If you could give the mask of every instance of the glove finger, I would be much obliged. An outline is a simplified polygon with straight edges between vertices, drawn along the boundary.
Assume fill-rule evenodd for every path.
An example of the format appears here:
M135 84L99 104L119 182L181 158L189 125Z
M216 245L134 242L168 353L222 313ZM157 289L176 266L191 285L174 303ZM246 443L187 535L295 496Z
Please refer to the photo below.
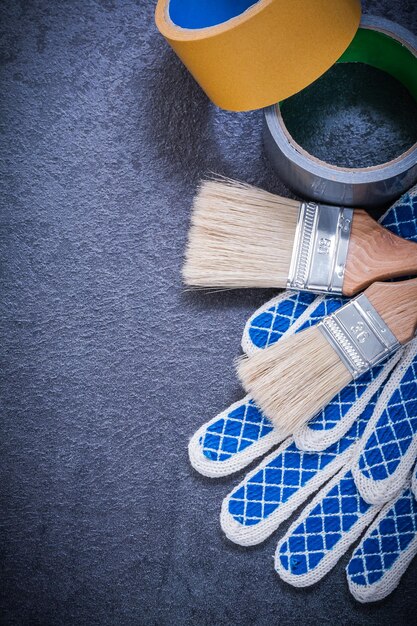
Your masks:
M375 367L347 385L340 393L336 395L330 403L311 420L297 431L294 435L295 442L299 448L308 451L319 451L324 450L344 436L383 384L400 359L402 353L398 352L385 363Z
M243 400L236 403L202 426L191 439L189 446L190 461L194 468L204 475L211 477L225 476L238 471L282 441L284 437L254 404L250 397L246 396ZM343 300L333 299L313 298L313 303L309 305L305 304L311 299L303 300L303 294L291 294L288 298L288 292L270 301L274 310L281 312L274 314L276 319L281 319L279 331L274 330L273 340L277 341L284 334L294 332L291 323L297 328L316 323L330 310L335 310L341 306Z
M324 451L312 453L299 450L291 437L271 454L255 469L224 499L221 514L221 526L227 537L239 545L254 545L263 541L313 493L349 461L354 451L355 445L363 433L377 400L375 397L343 438Z
M299 587L309 586L317 582L328 573L347 550L359 537L365 528L373 520L383 505L371 505L362 498L357 488L350 469L343 468L313 499L278 544L275 555L275 569L282 579L294 586Z
M291 292L287 291L262 306L250 317L245 326L241 343L242 349L246 354L250 355L275 343L284 335L291 334L312 324L316 323L324 316L338 309L345 301L341 298L326 298L322 296L318 297L311 293L305 292Z
M396 499L385 505L362 539L355 551L346 569L346 573L350 591L358 602L373 602L381 600L390 594L398 585L402 576L413 558L417 553L417 502L408 482Z
M250 396L246 396L242 400L235 403L205 424L194 434L189 443L189 456L192 466L203 475L210 477L219 477L226 476L238 471L282 441L284 437L263 414L256 406Z
M353 468L353 474L357 485L364 499L371 503L386 502L392 499L401 489L411 470L417 456L417 338L406 348L403 358L387 383L357 451L357 460Z

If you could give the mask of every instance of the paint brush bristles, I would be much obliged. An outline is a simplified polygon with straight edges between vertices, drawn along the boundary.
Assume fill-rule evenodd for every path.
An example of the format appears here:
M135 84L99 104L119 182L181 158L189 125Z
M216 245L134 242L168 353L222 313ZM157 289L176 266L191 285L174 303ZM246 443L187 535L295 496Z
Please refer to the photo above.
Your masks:
M256 403L284 434L290 435L308 421L330 402L335 395L352 380L352 376L328 341L315 326L288 338L248 358L243 356L238 365L238 374L247 392L251 394Z
M199 287L269 287L282 288L286 287L291 260L300 202L282 198L251 186L226 179L203 182L195 199L183 276L185 285Z
M357 378L386 359L415 337L417 329L417 278L395 283L376 282L363 293L320 321L318 325L281 340L273 345L239 361L238 374L247 392L251 394L259 408L266 414L284 434L292 434L312 418L332 400L353 378Z

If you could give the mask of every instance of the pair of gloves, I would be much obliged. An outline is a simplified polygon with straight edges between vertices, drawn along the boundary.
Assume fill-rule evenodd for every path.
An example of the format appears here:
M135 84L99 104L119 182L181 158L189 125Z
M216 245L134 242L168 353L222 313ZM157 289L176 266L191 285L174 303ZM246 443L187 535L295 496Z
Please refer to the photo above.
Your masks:
M270 452L224 499L221 511L221 526L229 540L244 546L259 544L269 536L303 504L314 495L278 543L275 555L275 569L281 578L296 587L308 586L318 581L331 570L352 544L361 538L346 568L349 590L359 602L379 601L393 591L417 550L417 338L407 347L348 385L319 414L287 440L261 412L248 395L202 426L191 439L189 446L190 462L204 476L223 477L241 470L256 459ZM242 347L247 354L251 354L318 322L344 304L346 299L304 293L284 292L268 302L253 314L244 328ZM417 186L389 209L381 221L388 229L404 238L417 241Z

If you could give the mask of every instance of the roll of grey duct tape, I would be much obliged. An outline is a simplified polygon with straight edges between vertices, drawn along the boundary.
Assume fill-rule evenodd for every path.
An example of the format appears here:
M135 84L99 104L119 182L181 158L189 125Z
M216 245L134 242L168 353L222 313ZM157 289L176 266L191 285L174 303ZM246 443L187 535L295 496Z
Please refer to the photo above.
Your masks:
M417 143L404 153L395 159L386 163L370 167L354 169L335 166L315 158L298 145L288 132L281 114L280 104L265 108L264 142L266 150L276 170L284 182L294 191L304 197L339 206L370 207L381 205L397 198L417 181ZM352 43L338 62L362 62L387 72L403 83L417 102L417 38L406 29L388 20L367 16L362 19L361 25Z

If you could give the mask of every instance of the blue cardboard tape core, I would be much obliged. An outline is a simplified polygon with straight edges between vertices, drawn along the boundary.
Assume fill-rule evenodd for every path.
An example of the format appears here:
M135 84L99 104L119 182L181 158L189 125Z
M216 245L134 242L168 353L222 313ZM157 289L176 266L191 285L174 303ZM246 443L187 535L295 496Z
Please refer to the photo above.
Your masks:
M204 28L214 26L226 22L231 19L238 16L259 1L257 0L171 0L169 7L169 15L173 23L182 28L193 29Z

